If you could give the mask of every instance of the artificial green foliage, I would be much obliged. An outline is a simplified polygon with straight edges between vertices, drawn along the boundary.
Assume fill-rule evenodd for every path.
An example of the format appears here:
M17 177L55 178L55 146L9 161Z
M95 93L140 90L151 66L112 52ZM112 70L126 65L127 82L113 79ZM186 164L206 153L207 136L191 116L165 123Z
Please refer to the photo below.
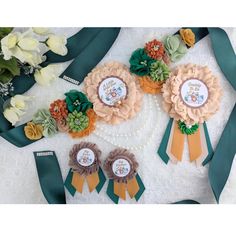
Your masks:
M165 81L169 76L170 72L169 68L166 64L161 61L155 61L157 62L153 62L150 67L150 76L153 81Z
M148 56L144 49L142 48L143 49L138 49L133 52L129 61L130 65L130 70L131 72L140 76L143 76L148 75L150 71L150 67L152 63L157 61Z
M36 124L41 124L43 127L43 135L46 137L50 137L54 135L58 132L57 127L57 125L55 119L53 118L52 117L49 111L50 110L44 109L40 109L33 117L33 122Z
M74 132L78 132L83 130L87 128L89 124L89 118L81 112L79 112L75 110L71 114L70 112L67 118L67 122L71 131Z
M5 84L11 81L12 80L14 76L20 75L20 69L18 64L16 58L12 58L9 60L4 60L2 54L0 57L0 83Z
M85 94L76 90L71 90L67 93L65 93L66 99L67 109L71 112L76 111L85 113L87 110L93 107L93 105L88 99Z
M0 40L9 34L13 29L13 27L0 27Z
M199 128L199 124L197 124L197 123L193 125L190 127L187 126L184 122L180 121L178 121L178 126L182 133L184 134L191 135L195 133L198 129Z
M187 52L187 48L185 44L183 42L180 36L181 35L173 35L171 36L167 36L164 41L164 45L165 49L169 56L172 62L175 62L181 59Z

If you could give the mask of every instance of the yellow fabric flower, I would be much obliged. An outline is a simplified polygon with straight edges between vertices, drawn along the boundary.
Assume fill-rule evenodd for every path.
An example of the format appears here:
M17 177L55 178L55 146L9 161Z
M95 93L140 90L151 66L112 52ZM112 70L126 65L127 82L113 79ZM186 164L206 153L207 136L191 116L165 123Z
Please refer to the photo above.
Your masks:
M192 47L195 43L195 35L191 29L182 29L178 32L180 32L181 37L183 41L187 46Z
M33 123L34 122L28 122L26 126L24 127L24 131L27 138L31 140L38 140L42 138L43 134L43 129L42 125Z

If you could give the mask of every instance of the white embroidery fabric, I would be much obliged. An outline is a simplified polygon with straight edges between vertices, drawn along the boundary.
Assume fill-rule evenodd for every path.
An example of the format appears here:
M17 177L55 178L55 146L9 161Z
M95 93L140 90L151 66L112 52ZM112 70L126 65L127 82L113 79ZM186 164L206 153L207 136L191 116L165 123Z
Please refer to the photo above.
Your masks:
M193 163L189 162L187 146L186 144L182 162L177 165L170 163L166 166L156 153L165 130L169 117L163 110L157 111L155 104L153 99L151 106L154 110L150 112L152 122L142 131L142 136L138 136L124 141L127 145L132 146L147 138L154 126L158 126L149 144L143 150L131 151L135 154L140 167L138 171L145 185L146 189L143 195L138 203L169 203L185 199L193 199L203 203L215 203L214 197L211 190L208 180L208 166L204 167L198 167ZM40 187L33 155L33 151L50 150L55 151L62 171L63 178L65 179L68 172L68 154L73 144L83 141L95 142L103 152L101 158L103 162L110 151L117 147L105 141L95 134L93 134L86 138L73 140L68 135L60 133L52 138L44 139L24 148L18 149L0 137L0 145L1 149L0 156L0 203L46 203L42 193ZM220 80L224 93L221 104L220 111L209 120L208 125L209 132L213 147L215 148L234 105L236 98L236 93L224 77L217 64L210 45L210 38L206 37L194 46L182 60L175 64L192 63L207 65ZM136 48L143 47L145 42L156 38L161 39L167 34L172 34L176 32L178 28L123 28L118 38L109 52L101 62L107 62L111 60L117 60L127 65L131 54ZM38 108L48 107L53 100L63 97L63 93L71 89L82 88L83 84L79 86L69 83L61 79L59 79L53 83L51 87L43 87L36 84L27 94L36 96L31 105L31 109L23 119L22 123L28 121ZM99 195L95 191L90 194L85 183L83 194L76 193L74 198L66 191L67 203L112 203L106 194L108 180L104 186ZM236 203L236 161L234 161L230 176L221 197L220 203ZM107 129L110 127L115 132L129 132L139 128L141 122L146 122L141 118L145 107L142 107L141 114L133 119L113 127L106 125ZM52 31L65 35L69 37L79 30L76 28L57 28ZM236 28L227 28L226 30L236 51ZM136 203L136 200L129 199L125 201L120 200L120 203ZM70 63L62 63L61 72ZM158 100L161 106L161 98L159 95ZM148 95L144 95L146 100Z

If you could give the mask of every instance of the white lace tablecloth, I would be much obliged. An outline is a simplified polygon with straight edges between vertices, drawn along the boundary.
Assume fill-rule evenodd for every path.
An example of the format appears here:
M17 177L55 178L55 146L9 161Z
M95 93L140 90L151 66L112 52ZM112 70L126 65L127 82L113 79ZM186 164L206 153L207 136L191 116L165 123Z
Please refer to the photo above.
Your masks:
M169 119L167 114L161 109L161 96L157 99L160 109L156 105L152 96L145 95L141 112L133 119L116 126L112 126L100 124L105 129L115 133L120 132L127 133L137 130L141 127L141 135L137 135L131 138L122 140L119 138L113 141L122 145L133 146L137 148L134 152L140 165L139 169L139 173L145 185L146 190L138 203L169 203L184 199L193 199L205 203L215 203L214 197L209 184L208 177L208 166L204 167L198 167L193 163L189 162L187 146L186 145L182 162L177 165L170 163L166 166L156 153ZM65 134L59 134L53 137L41 140L29 146L19 149L0 137L0 203L46 203L40 188L33 155L33 151L52 150L56 152L64 180L68 172L68 154L73 144L77 143L83 140L89 141L97 143L103 152L101 159L104 160L109 152L117 147L104 140L110 137L98 130L97 132L85 138L78 140L74 140ZM219 112L212 117L207 123L213 147L214 149L216 146L236 100L236 93L224 77L217 64L211 48L209 37L206 37L195 45L188 53L178 64L189 63L195 63L208 66L220 79L224 92ZM127 65L132 51L139 47L143 47L145 42L155 37L160 39L167 34L172 34L178 30L175 28L122 28L121 32L113 46L105 57L101 63L112 60L117 60ZM60 79L53 83L51 87L42 87L36 84L26 94L36 96L31 105L31 109L24 118L22 123L30 120L32 116L37 109L47 107L55 99L63 97L63 93L73 88L82 89L83 84L79 87ZM74 198L66 191L67 203L113 203L106 194L108 180L104 186L99 195L95 191L90 194L86 185L85 185L83 194L76 193ZM236 162L234 162L229 178L221 197L221 203L236 203ZM69 37L78 31L78 28L56 28L52 30ZM236 51L236 28L227 28L226 30ZM147 145L142 149L138 148L139 144L146 143L149 136L152 137ZM129 199L120 203L137 203L133 200ZM61 70L62 72L69 63L63 63Z

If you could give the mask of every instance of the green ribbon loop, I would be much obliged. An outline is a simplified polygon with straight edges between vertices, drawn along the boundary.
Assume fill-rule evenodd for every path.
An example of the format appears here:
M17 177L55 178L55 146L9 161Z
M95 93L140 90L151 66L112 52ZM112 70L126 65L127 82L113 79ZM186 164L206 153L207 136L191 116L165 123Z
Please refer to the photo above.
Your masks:
M61 77L67 76L73 79L71 80L82 82L84 78L91 70L95 66L96 66L105 55L113 44L119 33L120 28L84 28L77 33L73 36L68 39L67 48L68 46L68 54L65 56L60 56L55 54L51 52L46 53L47 59L46 63L41 64L44 66L51 63L64 62L69 60L74 59L74 60L62 74ZM23 147L30 144L34 142L29 140L25 137L23 129L24 125L14 128L5 118L2 112L0 114L0 136L7 140L9 142L18 147ZM15 89L15 94L21 94L29 90L35 83L34 77L22 74L14 78L12 82ZM0 101L0 106L3 106L3 101ZM68 80L70 82L74 81Z
M34 156L35 158L38 175L41 188L44 195L49 204L66 204L66 200L65 195L64 186L62 177L61 172L57 158L55 152L51 151L40 151L38 152L34 152Z

